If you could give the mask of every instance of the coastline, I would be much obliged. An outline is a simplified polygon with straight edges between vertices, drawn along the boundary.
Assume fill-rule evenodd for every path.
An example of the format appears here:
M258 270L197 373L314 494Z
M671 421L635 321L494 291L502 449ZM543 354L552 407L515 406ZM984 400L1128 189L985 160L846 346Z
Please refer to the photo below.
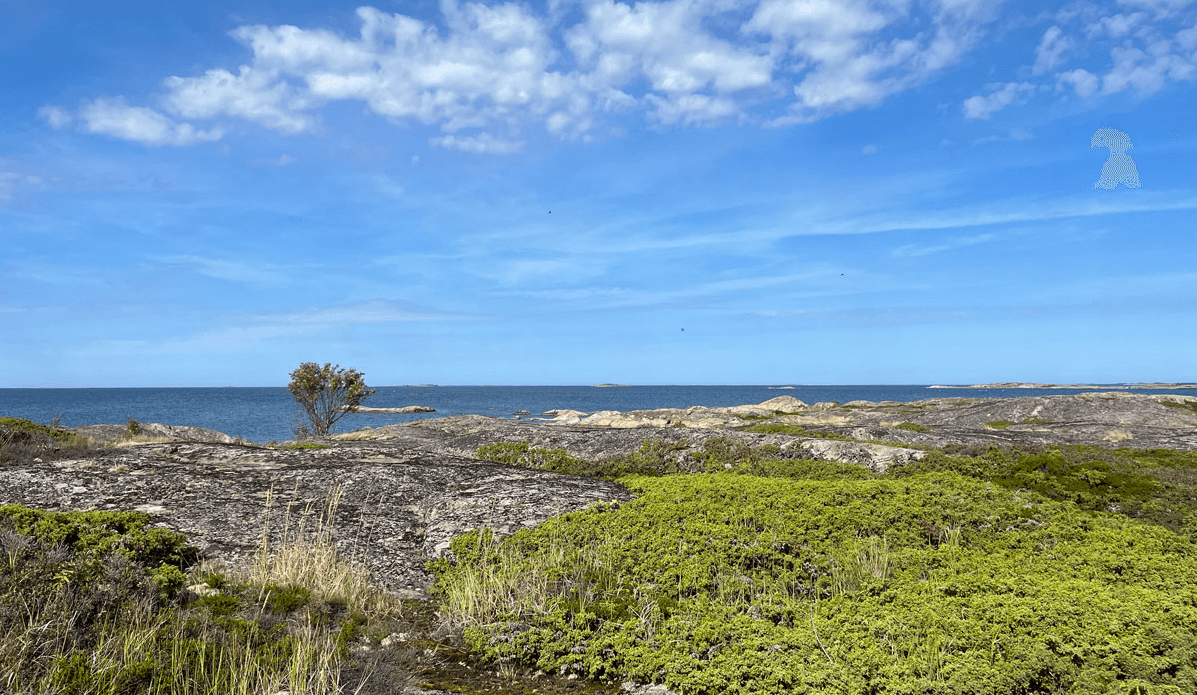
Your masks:
M1096 390L1167 389L1197 389L1197 384L1191 383L1167 383L1163 382L1141 383L1097 384L1050 384L1031 382L996 382L996 383L965 385L928 385L927 389L1057 389Z

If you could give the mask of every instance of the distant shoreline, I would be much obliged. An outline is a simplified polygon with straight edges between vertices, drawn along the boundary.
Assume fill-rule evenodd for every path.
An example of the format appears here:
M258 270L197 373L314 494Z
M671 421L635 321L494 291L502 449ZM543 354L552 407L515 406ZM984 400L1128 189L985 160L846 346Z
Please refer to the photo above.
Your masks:
M1028 382L1001 382L996 383L969 385L933 385L926 387L932 389L1091 389L1114 390L1145 389L1197 389L1197 384L1164 383L1098 384L1048 384Z

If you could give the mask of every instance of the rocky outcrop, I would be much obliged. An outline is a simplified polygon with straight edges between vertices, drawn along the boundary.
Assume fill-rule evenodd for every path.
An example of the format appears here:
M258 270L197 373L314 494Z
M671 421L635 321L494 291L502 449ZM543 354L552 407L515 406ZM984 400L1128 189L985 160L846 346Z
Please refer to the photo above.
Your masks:
M137 433L132 432L128 425L105 424L80 426L66 429L74 433L102 444L115 444L124 442L135 443L149 440L174 441L188 441L229 444L250 444L246 440L214 430L196 427L167 425L156 423L137 423Z
M726 440L751 447L773 446L777 448L776 456L783 458L819 458L862 465L878 472L925 456L922 450L864 442L832 440L787 434L770 434L706 427L655 427L642 425L634 427L589 427L554 425L470 415L427 420L360 430L335 436L339 440L395 442L410 447L455 456L472 457L480 446L509 442L525 442L536 448L563 450L573 456L589 460L602 460L631 454L640 450L646 440L664 442L681 463L690 460L712 440ZM742 426L745 421L737 418L736 422Z
M1171 394L1134 394L1116 391L1060 396L1003 398L936 398L910 402L881 401L821 402L810 405L786 396L755 405L726 408L699 407L622 412L606 410L591 414L562 410L545 412L544 430L527 429L511 432L490 421L452 418L351 433L349 438L384 439L427 435L403 427L430 428L450 435L446 442L468 435L464 441L477 446L488 442L476 433L493 430L493 440L560 441L562 447L579 456L598 448L601 453L626 453L627 447L647 439L682 439L695 445L715 436L726 436L749 443L783 444L789 440L746 438L733 434L758 424L785 425L808 432L794 435L800 440L828 434L864 442L925 447L986 444L1034 446L1081 444L1143 448L1197 449L1197 397ZM557 432L607 430L600 447L577 441L578 437ZM838 460L857 460L852 457L838 458L843 445L802 445L802 449ZM637 434L618 437L612 430L635 430Z
M781 396L756 405L744 405L728 407L704 407L698 406L682 409L675 408L624 412L616 411L601 411L590 414L569 410L548 412L554 415L551 424L590 427L626 428L649 427L727 428L742 425L747 418L769 418L781 413L797 412L808 407L804 402L789 396Z
M905 403L858 403L775 418L771 422L810 427L859 439L938 447L956 444L988 444L1031 446L1087 445L1197 450L1197 397L1167 394L1134 394L1122 392L1087 392L1078 395L979 399L937 398Z
M434 408L416 405L397 407L377 407L357 406L352 412L365 413L423 413L436 412Z
M334 487L342 493L333 524L338 547L344 555L361 559L381 585L402 596L419 597L430 583L423 561L445 554L451 538L474 528L489 527L503 535L539 523L551 516L583 508L595 502L629 500L632 496L620 485L590 478L531 470L409 448L396 442L332 442L328 449L290 450L248 446L181 442L165 444L137 444L105 450L93 458L6 466L0 479L0 504L16 503L49 510L139 510L151 514L159 525L186 533L208 558L237 563L249 558L262 540L267 497L272 491L276 502L271 513L270 538L278 543L287 504L292 502L297 516L310 504L315 515Z

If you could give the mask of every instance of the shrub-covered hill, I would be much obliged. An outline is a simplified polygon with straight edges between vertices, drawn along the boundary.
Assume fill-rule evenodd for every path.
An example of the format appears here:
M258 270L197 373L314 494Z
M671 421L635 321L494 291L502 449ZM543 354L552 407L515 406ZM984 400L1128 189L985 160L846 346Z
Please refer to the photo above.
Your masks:
M814 465L807 480L713 474L620 479L641 495L636 501L571 513L499 541L486 532L466 534L452 543L457 562L438 560L436 591L465 627L466 639L493 658L608 679L662 682L683 694L868 693L1197 693L1197 549L1190 537L1120 515L1080 510L1075 503L1054 501L1028 490L1017 491L949 471L917 473L901 478L866 475L851 479L822 476Z

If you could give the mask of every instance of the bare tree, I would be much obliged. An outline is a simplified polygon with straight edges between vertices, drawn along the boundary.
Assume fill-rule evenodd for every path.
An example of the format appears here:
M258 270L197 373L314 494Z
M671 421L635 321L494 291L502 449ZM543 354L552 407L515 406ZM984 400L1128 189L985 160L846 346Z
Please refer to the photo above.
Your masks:
M337 365L326 363L321 367L318 363L305 362L289 374L291 378L288 388L301 409L304 422L294 425L293 430L298 437L313 437L326 436L338 420L349 412L355 412L365 398L375 393L375 389L369 389L365 384L362 373L352 369L342 369Z

